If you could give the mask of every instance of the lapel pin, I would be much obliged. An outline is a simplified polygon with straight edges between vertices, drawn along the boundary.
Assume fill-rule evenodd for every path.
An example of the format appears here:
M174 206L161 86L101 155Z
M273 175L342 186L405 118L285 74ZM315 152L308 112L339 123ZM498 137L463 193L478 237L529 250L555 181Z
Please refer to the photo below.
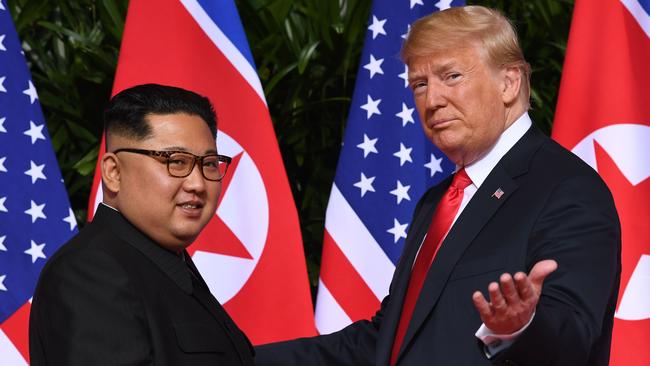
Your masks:
M495 198L500 199L503 195L505 192L500 188L498 188L492 195L492 197L497 197Z

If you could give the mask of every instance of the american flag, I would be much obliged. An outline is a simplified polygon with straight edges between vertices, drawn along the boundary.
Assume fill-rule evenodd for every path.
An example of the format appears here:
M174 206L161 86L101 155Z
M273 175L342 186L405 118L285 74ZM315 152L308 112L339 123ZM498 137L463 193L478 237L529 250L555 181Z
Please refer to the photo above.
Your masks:
M77 231L77 224L71 208L41 110L36 90L30 76L17 34L6 4L0 0L0 364L7 366L26 365L28 356L27 338L29 303L40 272L47 259Z
M455 167L423 134L408 84L408 68L399 58L400 47L408 32L410 23L425 15L454 6L463 5L463 1L389 0L377 0L373 4L343 145L327 209L320 278L316 309L316 326L321 334L333 332L359 319L368 318L378 310L381 300L386 296L395 266L401 254L413 211L418 200L425 190L451 174Z

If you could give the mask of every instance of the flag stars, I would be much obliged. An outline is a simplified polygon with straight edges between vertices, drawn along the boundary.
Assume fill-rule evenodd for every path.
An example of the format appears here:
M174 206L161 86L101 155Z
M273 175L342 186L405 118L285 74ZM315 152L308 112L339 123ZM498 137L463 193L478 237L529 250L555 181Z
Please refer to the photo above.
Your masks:
M30 161L30 165L31 165L30 169L24 172L26 176L27 175L31 177L32 183L33 184L39 179L41 179L46 180L46 176L44 175L43 170L45 166L45 164L40 165L36 165L33 161Z
M404 80L404 85L405 89L409 85L408 78L408 66L406 65L404 65L404 72L398 75L399 78Z
M403 186L399 180L397 180L397 187L389 193L396 196L397 204L400 204L403 199L405 199L409 201L411 200L409 195L408 192L410 188L410 185L406 186Z
M6 10L3 4L3 2L4 1L0 0L0 10Z
M8 291L8 290L4 284L4 280L6 279L6 275L1 275L0 278L0 291Z
M0 251L7 251L7 250L6 246L4 242L6 238L6 235L2 236L0 236Z
M70 207L69 210L69 215L62 220L70 225L70 231L73 231L77 226L76 218L75 218L73 210Z
M375 39L379 34L386 35L387 35L386 31L384 30L384 26L387 20L386 19L380 20L375 16L373 14L373 20L372 24L368 27L368 30L372 31L373 35L373 39Z
M383 64L384 59L375 59L373 55L370 55L370 62L363 67L368 70L369 70L370 74L370 79L371 79L377 74L384 74L382 67L381 69L382 62Z
M381 113L378 107L381 101L381 99L373 100L371 96L367 94L367 103L363 105L361 105L361 109L363 109L367 111L367 119L370 119L374 114L381 115Z
M6 122L6 117L2 117L1 119L0 117L0 132L7 133L7 131L5 127L4 126L5 120Z
M453 0L439 0L435 5L440 11L448 9L451 7L451 4Z
M37 125L32 121L30 121L30 129L24 131L24 135L30 136L32 145L35 144L38 139L40 139L45 140L45 136L44 136L42 131L43 131L44 124L38 125Z
M36 90L31 80L29 80L28 83L28 89L24 90L23 93L24 94L29 96L30 98L30 103L33 104L38 97Z
M32 224L33 223L39 218L46 219L46 215L43 213L44 207L45 209L45 204L38 205L33 201L29 200L31 201L31 205L30 209L26 210L25 213L31 216L32 220Z
M3 35L0 35L0 51L6 51L6 48L3 43L6 35L5 34L1 34Z
M423 5L423 4L422 0L410 0L410 8L413 9L415 5Z
M401 112L400 112L395 115L400 118L402 121L402 126L404 127L408 123L414 123L413 112L414 112L414 108L409 108L406 104L402 102L402 108Z
M8 212L7 208L5 206L5 202L7 197L0 197L0 212Z
M373 177L367 178L363 172L361 174L360 181L353 185L361 190L361 197L363 197L368 191L372 192L376 192L373 186L372 185L376 177Z
M0 172L8 172L4 164L7 158L5 157L1 157L0 160Z
M394 226L386 231L394 236L394 243L396 243L402 238L406 238L407 234L406 233L406 229L408 225L408 223L402 224L400 224L398 220L394 217Z
M4 76L0 77L0 92L7 92L6 88L4 86L4 81L7 79L5 78L7 77Z
M364 141L356 146L361 149L362 149L364 154L364 158L365 158L371 153L378 153L378 151L375 146L378 140L378 138L372 139L368 138L368 137L365 133L364 136Z
M407 29L406 33L402 34L401 37L401 38L406 40L410 32L410 24L407 24Z
M400 149L399 151L394 153L393 156L398 157L400 160L400 166L403 166L405 162L413 162L410 154L411 154L413 148L406 148L403 143L400 143Z
M436 172L443 172L441 165L443 158L436 158L433 153L432 155L431 153L430 162L426 164L424 164L424 167L428 168L430 171L430 177L434 176Z
M35 263L39 258L46 259L46 257L44 253L43 254L43 250L46 244L44 243L38 244L32 240L31 241L31 245L30 249L24 251L26 252L23 253L30 255L32 260L32 263Z

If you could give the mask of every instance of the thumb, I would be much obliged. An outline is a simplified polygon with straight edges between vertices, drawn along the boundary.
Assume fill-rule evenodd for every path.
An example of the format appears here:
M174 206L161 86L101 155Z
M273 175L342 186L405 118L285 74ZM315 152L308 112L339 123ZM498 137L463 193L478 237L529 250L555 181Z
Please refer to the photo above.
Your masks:
M555 260L547 259L549 260L543 260L536 263L531 270L529 274L529 278L534 289L537 294L540 294L543 283L546 277L557 269L558 265Z

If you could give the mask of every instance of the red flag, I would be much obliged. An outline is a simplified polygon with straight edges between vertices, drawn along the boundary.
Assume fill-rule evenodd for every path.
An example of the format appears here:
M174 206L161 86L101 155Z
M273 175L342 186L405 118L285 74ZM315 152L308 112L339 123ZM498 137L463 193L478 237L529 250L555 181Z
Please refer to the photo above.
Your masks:
M650 224L650 73L650 0L601 0L596 5L593 1L577 0L574 11L553 131L553 137L587 162L599 172L612 191L621 220L623 241L621 286L616 311L610 365L650 365Z
M217 145L220 153L234 157L224 183L220 202L214 217L194 243L188 249L213 293L252 341L257 344L315 334L312 305L297 215L268 110L235 6L233 1L216 2L201 0L132 0L129 7L113 93L141 83L158 83L186 88L208 97L217 110L219 132ZM102 196L97 191L100 179L96 172L90 213Z

